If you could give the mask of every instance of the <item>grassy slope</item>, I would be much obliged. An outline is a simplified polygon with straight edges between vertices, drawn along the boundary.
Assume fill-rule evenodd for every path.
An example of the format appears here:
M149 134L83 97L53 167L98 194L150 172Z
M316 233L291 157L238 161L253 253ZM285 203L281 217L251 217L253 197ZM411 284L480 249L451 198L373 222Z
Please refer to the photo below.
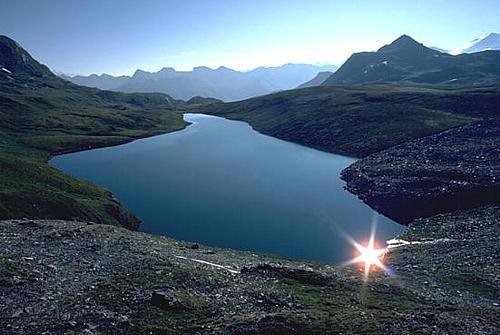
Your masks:
M47 166L46 162L54 153L122 143L138 138L181 129L186 125L180 113L175 112L176 104L167 102L165 95L145 94L129 95L84 88L55 79L46 83L41 88L0 87L0 218L34 217L39 218L75 218L113 224L120 224L133 228L138 224L137 219L120 206L108 191L84 181L77 180Z
M388 85L369 85L371 86L329 87L317 87L287 91L243 101L204 107L199 111L228 118L246 121L260 132L283 139L331 152L341 153L358 157L367 155L406 141L469 123L488 114L500 114L500 88L488 88L464 90L454 90Z

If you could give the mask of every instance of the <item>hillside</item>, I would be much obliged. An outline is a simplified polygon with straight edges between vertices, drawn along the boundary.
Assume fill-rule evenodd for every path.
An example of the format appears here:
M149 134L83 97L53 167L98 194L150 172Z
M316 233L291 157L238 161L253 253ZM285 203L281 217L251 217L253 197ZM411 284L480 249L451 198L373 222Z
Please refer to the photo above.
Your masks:
M384 82L409 82L423 84L442 84L460 86L480 86L500 83L500 51L487 51L470 54L450 55L424 46L407 35L403 35L392 43L381 48L376 52L365 52L353 54L343 65L322 84L323 86Z
M196 96L210 97L226 101L234 101L293 88L311 79L318 73L322 71L334 71L336 66L320 66L304 64L287 64L277 67L260 67L248 72L238 71L224 67L213 69L206 67L196 67L191 71L176 71L175 69L166 67L157 72L149 72L138 69L132 77L126 76L114 77L106 74L85 76L64 77L65 79L81 85L123 92L157 92L166 93L177 99L188 100Z
M446 129L470 123L479 118L500 115L500 92L499 88L465 89L444 89L390 85L316 87L287 91L243 101L202 107L198 111L228 118L246 121L259 132L286 140L328 151L358 157L362 157L408 140L440 132Z
M0 218L46 218L77 219L106 223L121 224L133 228L138 227L138 219L123 208L109 192L92 184L71 178L45 164L49 157L55 153L116 144L147 136L180 129L187 125L176 111L178 102L164 94L123 94L78 86L57 77L45 66L37 62L19 44L4 36L0 36L0 123Z
M235 103L202 106L199 111L248 122L254 129L268 135L326 151L358 157L365 157L343 171L342 177L347 183L347 189L379 212L403 224L419 218L498 202L499 186L495 179L499 174L499 152L498 121L500 114L500 92L499 88L455 89L444 89L386 85L318 87L289 91Z
M497 117L422 138L416 139L373 154L351 165L342 172L342 177L347 183L347 187L350 192L358 195L361 199L372 207L399 222L405 223L421 217L428 217L438 213L444 213L498 203L500 191L500 182L498 178L500 174L500 119Z
M326 72L321 72L316 75L316 77L315 77L309 81L302 84L297 87L298 88L303 88L310 87L319 86L328 78L333 74L333 72L325 71Z

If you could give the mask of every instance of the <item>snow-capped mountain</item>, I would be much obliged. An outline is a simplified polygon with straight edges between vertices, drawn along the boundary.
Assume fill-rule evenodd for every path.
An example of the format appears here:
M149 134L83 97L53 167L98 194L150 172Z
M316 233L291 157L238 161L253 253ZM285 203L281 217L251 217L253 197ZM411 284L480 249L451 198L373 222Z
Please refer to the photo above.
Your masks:
M461 53L472 53L484 51L489 50L500 50L500 34L496 33L490 33L490 34L483 36L472 41L471 42L470 46L461 50Z

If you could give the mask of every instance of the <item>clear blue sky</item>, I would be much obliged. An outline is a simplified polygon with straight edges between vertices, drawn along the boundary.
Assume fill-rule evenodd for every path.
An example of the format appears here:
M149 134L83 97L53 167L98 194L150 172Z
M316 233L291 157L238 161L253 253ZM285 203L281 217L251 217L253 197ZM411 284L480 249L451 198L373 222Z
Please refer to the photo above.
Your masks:
M216 67L222 65L239 69L249 69L260 65L271 66L291 62L326 63L340 64L353 52L375 49L405 33L427 45L448 49L459 48L480 35L491 32L500 32L500 0L377 0L313 0L305 1L283 0L250 1L242 0L115 0L0 0L0 32L18 41L35 57L56 71L74 74L102 73L129 74L138 68L152 71L168 66L186 70L201 65Z

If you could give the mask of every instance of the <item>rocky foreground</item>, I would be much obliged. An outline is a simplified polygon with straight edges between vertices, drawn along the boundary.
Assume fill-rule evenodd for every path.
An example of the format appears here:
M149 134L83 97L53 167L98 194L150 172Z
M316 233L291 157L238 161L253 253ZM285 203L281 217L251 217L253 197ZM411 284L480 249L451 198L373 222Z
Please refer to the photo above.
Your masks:
M368 281L364 282L362 272L356 266L344 267L284 260L251 253L209 248L112 226L78 222L17 220L0 221L0 329L2 334L113 334L350 334L368 333L379 334L498 334L500 330L500 269L499 265L500 241L497 221L500 216L500 206L493 205L412 222L409 231L390 249L384 260L391 273L373 272Z

